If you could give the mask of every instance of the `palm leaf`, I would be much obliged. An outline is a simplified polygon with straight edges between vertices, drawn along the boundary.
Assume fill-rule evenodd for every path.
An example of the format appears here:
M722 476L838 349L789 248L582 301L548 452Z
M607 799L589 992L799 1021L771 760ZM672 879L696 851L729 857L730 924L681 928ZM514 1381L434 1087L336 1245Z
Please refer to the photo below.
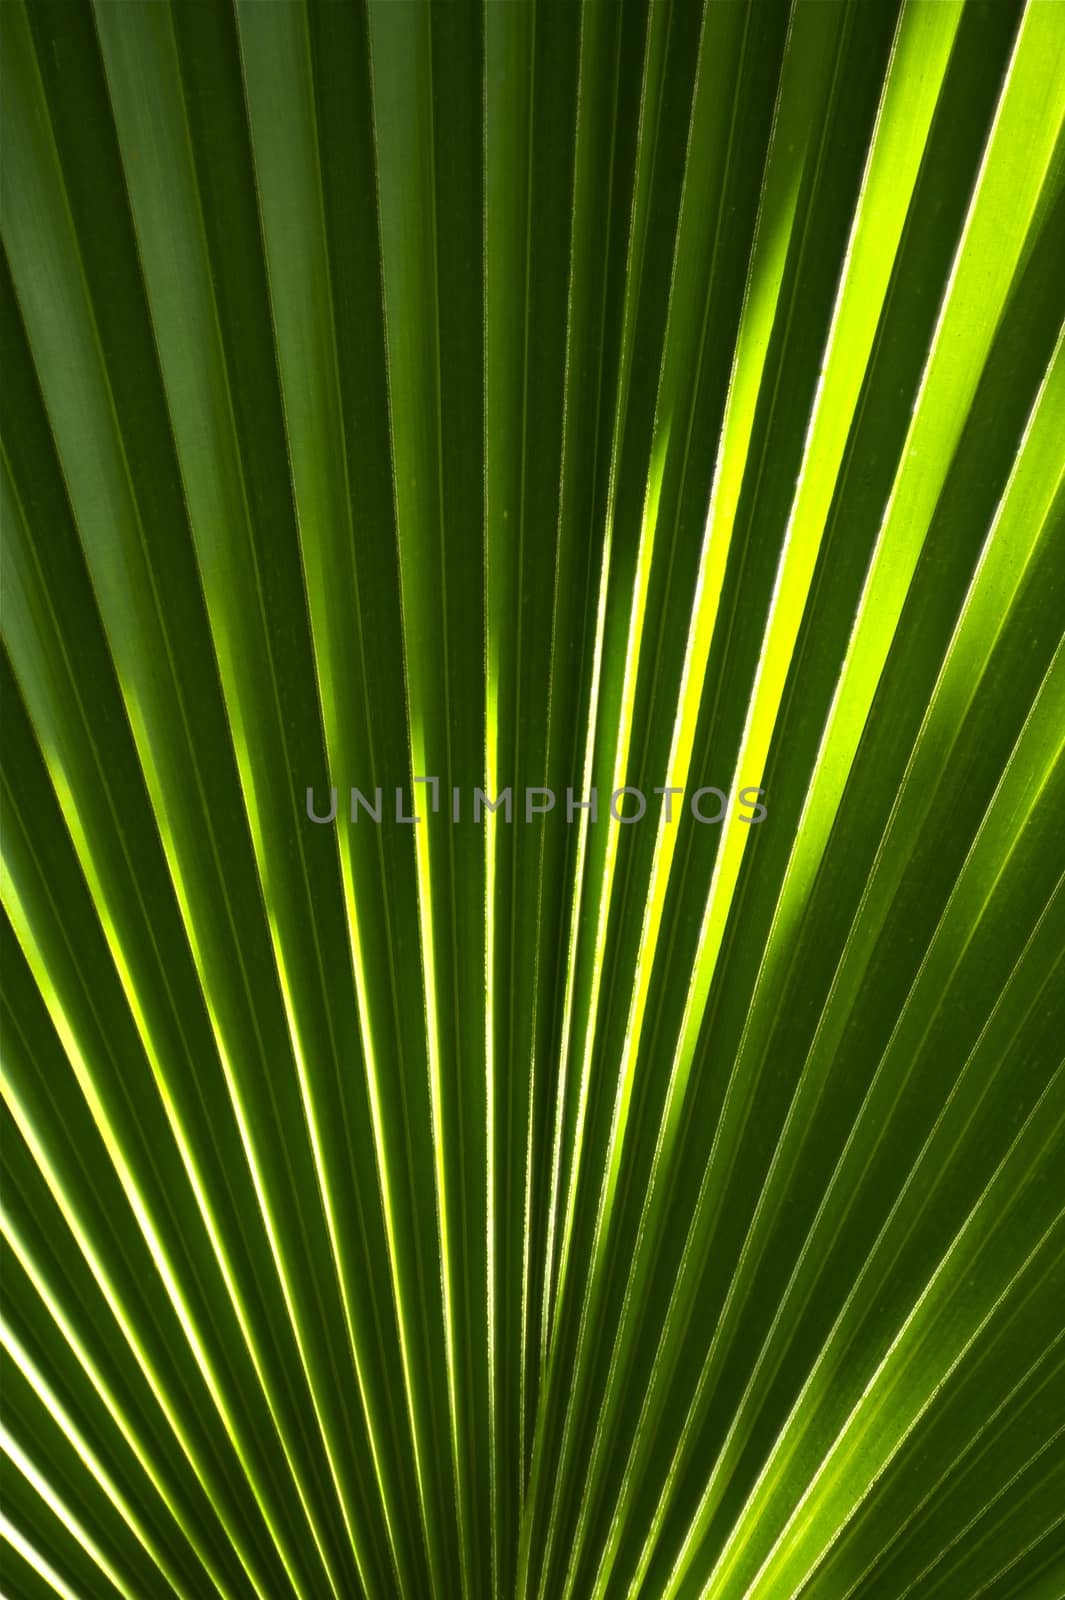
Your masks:
M1065 1595L1065 700L1064 11L1047 0L572 5L12 0L3 8L4 1092L5 1592L23 1596L516 1596L523 1600L883 1600Z

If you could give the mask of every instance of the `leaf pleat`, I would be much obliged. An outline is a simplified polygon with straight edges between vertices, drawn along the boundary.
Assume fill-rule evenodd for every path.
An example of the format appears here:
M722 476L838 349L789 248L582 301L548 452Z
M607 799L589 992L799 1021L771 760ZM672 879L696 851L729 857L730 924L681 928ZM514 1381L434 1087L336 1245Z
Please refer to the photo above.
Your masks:
M1065 1556L1065 10L1045 0L434 3L430 0L9 0L3 10L0 456L2 777L3 1591L13 1597L520 1600L1061 1600Z

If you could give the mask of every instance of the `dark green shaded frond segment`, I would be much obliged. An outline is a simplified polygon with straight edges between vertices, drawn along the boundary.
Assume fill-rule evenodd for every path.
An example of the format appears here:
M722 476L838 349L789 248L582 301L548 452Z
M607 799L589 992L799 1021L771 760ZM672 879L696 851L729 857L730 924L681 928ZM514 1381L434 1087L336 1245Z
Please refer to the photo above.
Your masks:
M1061 1600L1065 1582L1065 8L1048 0L658 0L448 4L441 0L7 0L2 26L3 253L0 268L3 778L3 1581L13 1600Z

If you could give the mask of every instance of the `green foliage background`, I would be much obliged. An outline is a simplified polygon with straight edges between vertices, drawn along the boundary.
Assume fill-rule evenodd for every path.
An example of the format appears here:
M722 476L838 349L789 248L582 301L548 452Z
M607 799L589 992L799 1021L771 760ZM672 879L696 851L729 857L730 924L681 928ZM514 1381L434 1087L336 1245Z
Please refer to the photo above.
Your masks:
M5 1592L10 1596L595 1600L885 1600L1065 1596L1065 508L1064 217L1065 7L1051 0L547 3L7 0L2 10L4 707ZM767 788L766 823L705 826L653 803L638 827L609 820L605 796L622 784ZM545 784L601 793L599 817L450 823L446 793ZM417 825L347 823L343 794L439 775L446 806ZM337 827L307 822L304 791L342 789Z

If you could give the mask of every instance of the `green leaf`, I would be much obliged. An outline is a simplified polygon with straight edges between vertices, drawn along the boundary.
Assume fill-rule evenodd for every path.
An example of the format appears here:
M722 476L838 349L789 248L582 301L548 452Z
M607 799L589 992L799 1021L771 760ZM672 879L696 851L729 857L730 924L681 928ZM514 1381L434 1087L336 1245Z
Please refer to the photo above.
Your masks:
M8 1595L579 1600L1057 1599L1065 1590L1065 292L1065 11L1042 0L504 4L10 0L3 13L0 496L3 542L3 758L4 1590Z

